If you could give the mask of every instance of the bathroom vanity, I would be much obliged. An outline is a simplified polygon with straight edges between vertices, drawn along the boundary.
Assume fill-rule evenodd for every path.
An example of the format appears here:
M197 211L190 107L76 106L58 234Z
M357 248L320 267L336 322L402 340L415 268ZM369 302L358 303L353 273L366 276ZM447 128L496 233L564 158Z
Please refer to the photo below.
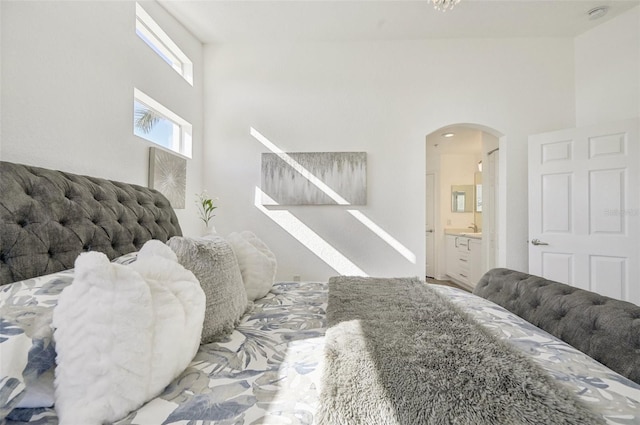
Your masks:
M445 272L452 281L470 289L473 289L482 276L482 233L468 233L451 230L453 231L446 231L445 238Z

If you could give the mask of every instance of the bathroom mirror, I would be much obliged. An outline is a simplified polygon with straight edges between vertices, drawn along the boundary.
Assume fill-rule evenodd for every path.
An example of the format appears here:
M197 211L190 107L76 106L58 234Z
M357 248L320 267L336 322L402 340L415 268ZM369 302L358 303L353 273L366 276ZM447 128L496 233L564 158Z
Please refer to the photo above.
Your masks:
M474 212L474 185L452 185L451 188L452 212Z

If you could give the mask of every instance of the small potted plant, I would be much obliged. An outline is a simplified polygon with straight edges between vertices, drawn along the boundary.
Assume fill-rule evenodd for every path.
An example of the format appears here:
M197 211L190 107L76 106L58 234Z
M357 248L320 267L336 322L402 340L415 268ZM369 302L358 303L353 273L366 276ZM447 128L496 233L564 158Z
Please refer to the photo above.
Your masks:
M217 200L217 198L214 199L209 196L206 190L203 190L200 194L196 194L196 204L198 207L198 214L200 218L204 223L208 230L208 233L216 233L215 227L211 221L214 216L213 211L218 208L214 204L214 200Z

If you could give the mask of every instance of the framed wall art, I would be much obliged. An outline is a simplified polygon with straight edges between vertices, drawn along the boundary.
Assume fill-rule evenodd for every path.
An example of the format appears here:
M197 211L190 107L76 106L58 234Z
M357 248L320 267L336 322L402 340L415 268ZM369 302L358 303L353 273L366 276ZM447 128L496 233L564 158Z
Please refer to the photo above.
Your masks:
M264 195L262 201L264 205L365 205L367 200L367 164L365 152L306 152L304 153L287 153L283 154L269 153L262 153L261 184Z
M163 194L170 202L174 209L185 209L186 180L186 167L187 163L185 158L154 147L150 147L149 168L149 187L157 190Z

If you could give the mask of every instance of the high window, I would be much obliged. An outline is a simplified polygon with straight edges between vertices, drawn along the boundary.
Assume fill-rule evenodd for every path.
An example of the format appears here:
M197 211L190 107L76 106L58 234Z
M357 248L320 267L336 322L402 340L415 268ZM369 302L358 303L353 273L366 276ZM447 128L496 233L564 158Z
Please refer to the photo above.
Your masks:
M136 34L163 59L167 63L191 85L193 85L193 64L189 59L162 29L138 3L136 3Z
M134 89L134 102L133 125L134 134L168 149L181 154L190 158L192 157L192 125L188 122L167 108L138 89Z

